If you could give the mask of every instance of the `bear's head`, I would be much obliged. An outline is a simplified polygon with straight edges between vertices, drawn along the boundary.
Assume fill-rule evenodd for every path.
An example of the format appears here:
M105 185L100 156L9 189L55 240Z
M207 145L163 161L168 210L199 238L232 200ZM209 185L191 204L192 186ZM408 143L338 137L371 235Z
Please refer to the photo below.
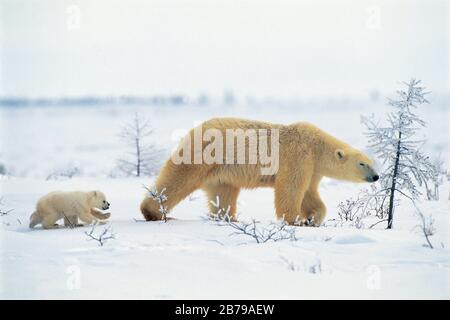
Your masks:
M360 151L352 148L343 148L341 149L335 149L333 157L333 170L332 176L338 179L354 182L374 182L378 180L379 176L373 167L373 162L370 158Z
M100 191L96 191L98 190L89 192L89 201L91 206L98 209L105 210L109 209L110 205L110 204L106 199L106 198L105 194Z

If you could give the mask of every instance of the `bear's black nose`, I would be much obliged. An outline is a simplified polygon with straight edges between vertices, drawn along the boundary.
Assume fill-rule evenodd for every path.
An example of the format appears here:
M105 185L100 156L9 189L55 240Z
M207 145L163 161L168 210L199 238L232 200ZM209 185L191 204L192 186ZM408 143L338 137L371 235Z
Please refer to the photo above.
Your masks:
M378 175L374 175L372 178L374 182L378 180L379 180L379 176Z

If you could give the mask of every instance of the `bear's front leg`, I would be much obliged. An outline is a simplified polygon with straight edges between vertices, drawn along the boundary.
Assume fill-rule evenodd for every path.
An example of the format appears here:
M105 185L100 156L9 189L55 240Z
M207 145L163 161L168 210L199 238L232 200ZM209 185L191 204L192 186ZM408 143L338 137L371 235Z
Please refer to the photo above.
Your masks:
M214 219L229 219L232 221L237 221L236 216L237 200L240 190L239 188L228 184L211 183L204 186L203 188L207 195L209 208L210 217Z
M162 192L166 199L163 205L168 212L181 201L193 192L199 188L207 172L204 166L187 164L175 164L169 159L159 173L154 189L159 195ZM152 195L147 194L140 207L142 214L147 221L151 221L164 220L164 216L160 211L161 204Z
M326 214L326 207L320 197L318 190L319 184L322 177L312 177L310 185L308 189L305 194L302 204L302 212L305 212L307 216L307 224L311 225L318 226L322 223L325 218ZM310 223L313 222L313 224Z
M310 183L311 175L304 171L302 172L291 173L282 171L278 173L275 184L275 205L277 217L284 220L291 225L300 225L308 219L308 213L302 210L302 203L306 192Z
M303 200L302 205L302 212L305 212L307 219L306 224L310 225L319 226L323 221L326 215L326 207L318 195L311 193L307 191Z

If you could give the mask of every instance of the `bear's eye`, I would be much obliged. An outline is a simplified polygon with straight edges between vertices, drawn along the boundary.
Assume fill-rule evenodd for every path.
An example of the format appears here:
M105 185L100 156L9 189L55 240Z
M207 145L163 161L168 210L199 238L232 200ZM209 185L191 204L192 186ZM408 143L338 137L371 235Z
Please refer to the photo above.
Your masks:
M358 164L361 166L365 166L365 163L361 162Z
M104 201L103 199L103 203L106 203L105 199Z

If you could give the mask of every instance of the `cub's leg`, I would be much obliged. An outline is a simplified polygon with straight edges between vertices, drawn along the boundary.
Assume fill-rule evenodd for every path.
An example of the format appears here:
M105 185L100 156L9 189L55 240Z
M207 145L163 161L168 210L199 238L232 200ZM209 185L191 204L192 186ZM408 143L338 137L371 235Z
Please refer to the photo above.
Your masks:
M101 220L105 220L109 218L111 214L112 213L108 213L110 212L103 213L99 211L94 208L91 208L90 211L91 215L95 217L97 219Z
M89 209L88 211L83 212L78 216L81 221L88 225L92 223L95 219L91 214Z
M305 194L302 204L302 212L305 212L309 220L313 218L314 220L314 225L318 226L322 223L325 218L326 214L326 207L322 200L321 201L320 195L318 191L318 187L321 179L321 177L313 177L309 187Z
M236 221L237 200L240 190L240 188L227 184L209 184L203 187L203 189L207 195L209 209L211 216L222 218L226 212L231 220Z
M307 213L302 210L302 203L306 192L309 186L312 176L311 171L304 168L301 170L297 168L290 170L290 166L284 165L282 169L280 168L275 181L275 202L276 214L278 218L283 219L291 225L304 221L308 218ZM291 164L294 166L298 164Z
M59 228L59 225L56 224L56 220L57 222L60 218L59 214L55 211L54 210L50 210L50 211L45 212L45 216L42 218L42 222L41 223L43 228L46 229L54 229Z
M64 226L67 227L72 228L80 226L82 226L82 224L78 223L78 217L76 216L65 216L64 219Z
M155 186L156 190L159 193L164 190L163 194L168 198L164 203L166 210L169 211L176 205L190 194L199 188L206 173L206 171L203 165L187 164L175 164L169 159L159 173ZM158 201L147 195L141 204L141 211L145 219L148 221L163 220L163 215L159 212L160 208Z

